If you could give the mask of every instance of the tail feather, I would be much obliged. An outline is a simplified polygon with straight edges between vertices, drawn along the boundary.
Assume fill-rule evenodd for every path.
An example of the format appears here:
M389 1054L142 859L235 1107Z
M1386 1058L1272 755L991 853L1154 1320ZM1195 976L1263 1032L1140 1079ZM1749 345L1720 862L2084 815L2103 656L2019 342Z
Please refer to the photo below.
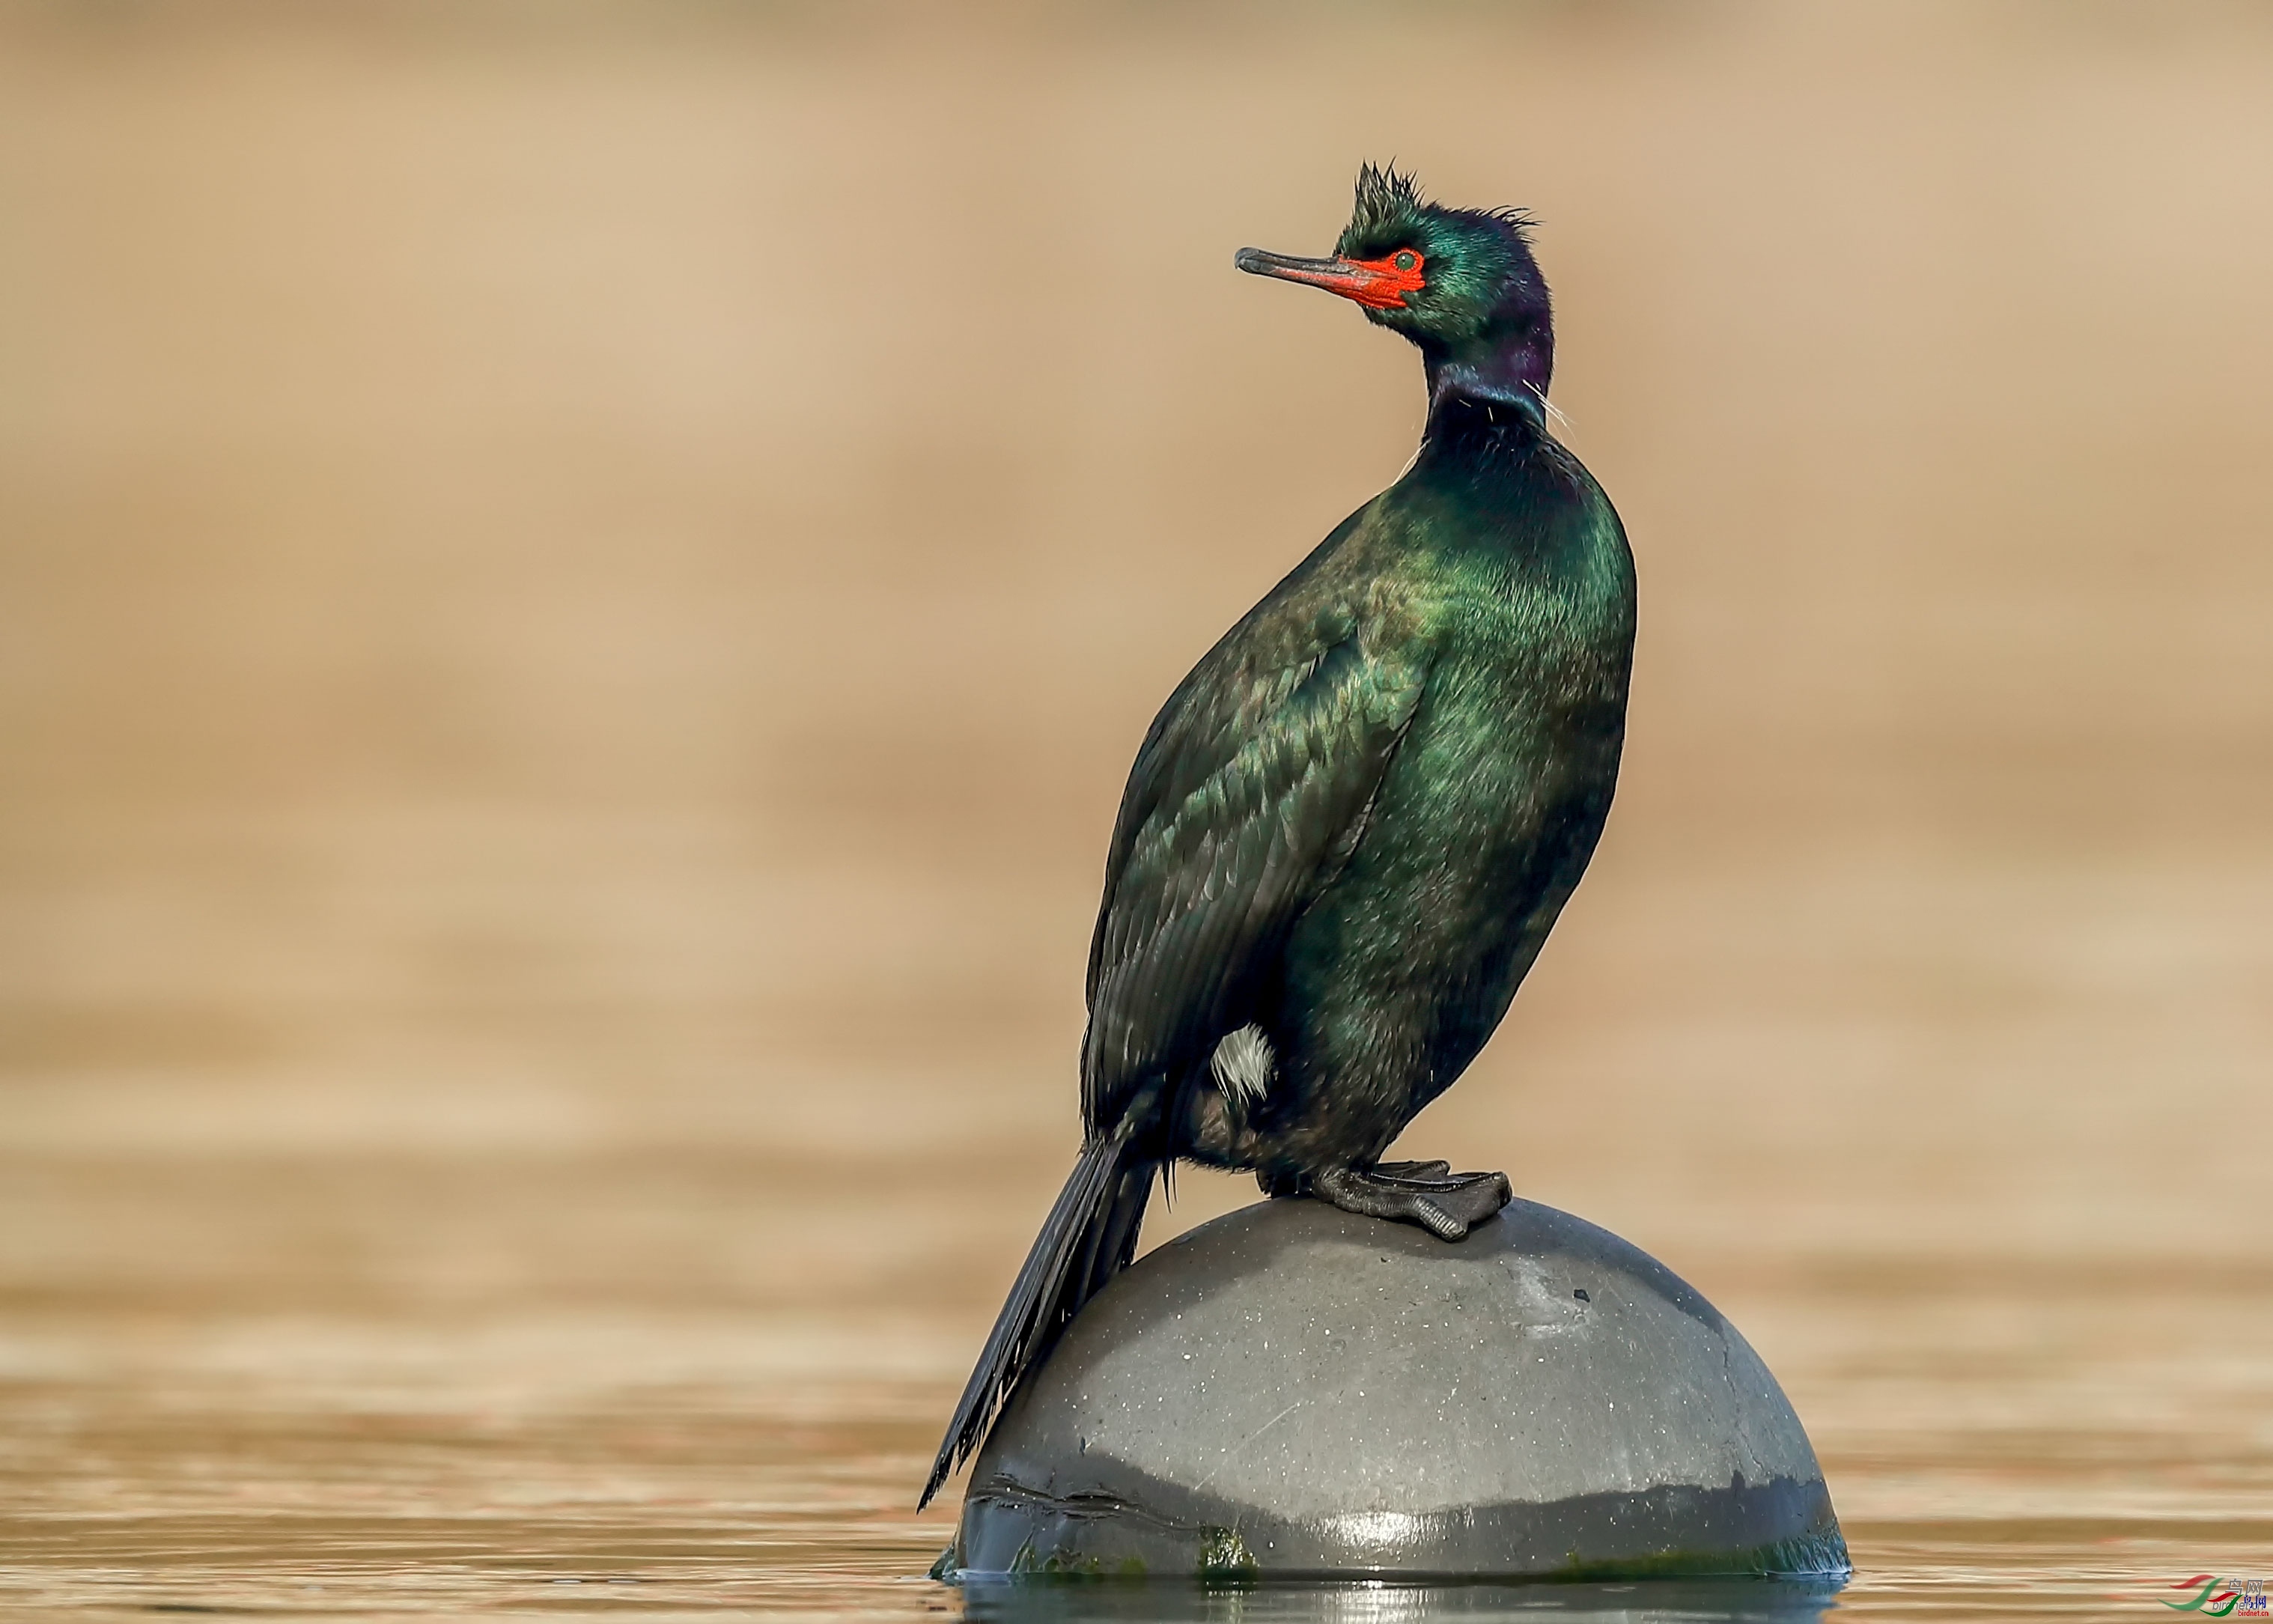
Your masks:
M1069 1276L1063 1312L1065 1321L1131 1263L1152 1192L1156 1169L1149 1161L1121 1165L1084 1242L1078 1269Z
M952 1471L978 1449L999 1410L1026 1371L1042 1357L1076 1311L1132 1259L1156 1168L1153 1162L1130 1154L1134 1124L1126 1119L1117 1131L1087 1144L1046 1219L1010 1290L950 1421L918 1507L926 1505Z

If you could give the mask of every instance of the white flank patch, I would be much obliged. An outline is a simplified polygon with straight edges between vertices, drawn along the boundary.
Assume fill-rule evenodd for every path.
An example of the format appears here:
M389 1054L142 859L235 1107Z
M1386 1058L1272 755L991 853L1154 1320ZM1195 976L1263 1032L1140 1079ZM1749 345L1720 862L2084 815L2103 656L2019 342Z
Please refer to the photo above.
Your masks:
M1221 1038L1213 1053L1210 1067L1218 1087L1235 1103L1246 1103L1261 1099L1269 1089L1275 1066L1275 1056L1265 1034L1258 1025L1249 1024Z

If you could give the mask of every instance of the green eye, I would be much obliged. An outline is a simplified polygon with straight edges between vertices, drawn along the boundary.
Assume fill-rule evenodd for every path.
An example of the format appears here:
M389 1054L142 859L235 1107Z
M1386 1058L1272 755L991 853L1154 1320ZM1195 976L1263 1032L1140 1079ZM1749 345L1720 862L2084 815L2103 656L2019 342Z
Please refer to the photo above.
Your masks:
M1418 256L1412 251L1407 250L1397 252L1394 262L1398 269L1404 271L1410 271L1415 268L1418 263Z

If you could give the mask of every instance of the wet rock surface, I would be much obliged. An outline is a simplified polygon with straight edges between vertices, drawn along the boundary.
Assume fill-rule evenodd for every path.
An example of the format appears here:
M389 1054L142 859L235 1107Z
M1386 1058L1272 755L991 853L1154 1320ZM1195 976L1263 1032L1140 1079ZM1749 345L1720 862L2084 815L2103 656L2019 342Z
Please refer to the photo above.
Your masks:
M1302 1199L1262 1202L1215 1221L1145 1257L1090 1305L1014 1399L973 1466L956 1544L943 1565L968 1577L1032 1572L1217 1578L1380 1575L1504 1578L1844 1573L1847 1555L1821 1473L1804 1430L1769 1372L1731 1325L1673 1273L1609 1232L1549 1207L1519 1199L1459 1244Z

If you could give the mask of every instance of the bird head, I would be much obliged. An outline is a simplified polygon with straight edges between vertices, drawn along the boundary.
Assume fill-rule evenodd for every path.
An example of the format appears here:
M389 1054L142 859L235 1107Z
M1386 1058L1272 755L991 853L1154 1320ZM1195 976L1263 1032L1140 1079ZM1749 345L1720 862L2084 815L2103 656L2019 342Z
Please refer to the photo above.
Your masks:
M1234 259L1240 270L1324 289L1360 304L1371 321L1403 334L1423 351L1434 398L1452 392L1512 400L1536 411L1543 402L1552 367L1553 344L1550 298L1530 248L1527 217L1513 210L1453 210L1425 200L1412 176L1368 163L1359 172L1354 213L1329 258L1301 259L1247 247Z

